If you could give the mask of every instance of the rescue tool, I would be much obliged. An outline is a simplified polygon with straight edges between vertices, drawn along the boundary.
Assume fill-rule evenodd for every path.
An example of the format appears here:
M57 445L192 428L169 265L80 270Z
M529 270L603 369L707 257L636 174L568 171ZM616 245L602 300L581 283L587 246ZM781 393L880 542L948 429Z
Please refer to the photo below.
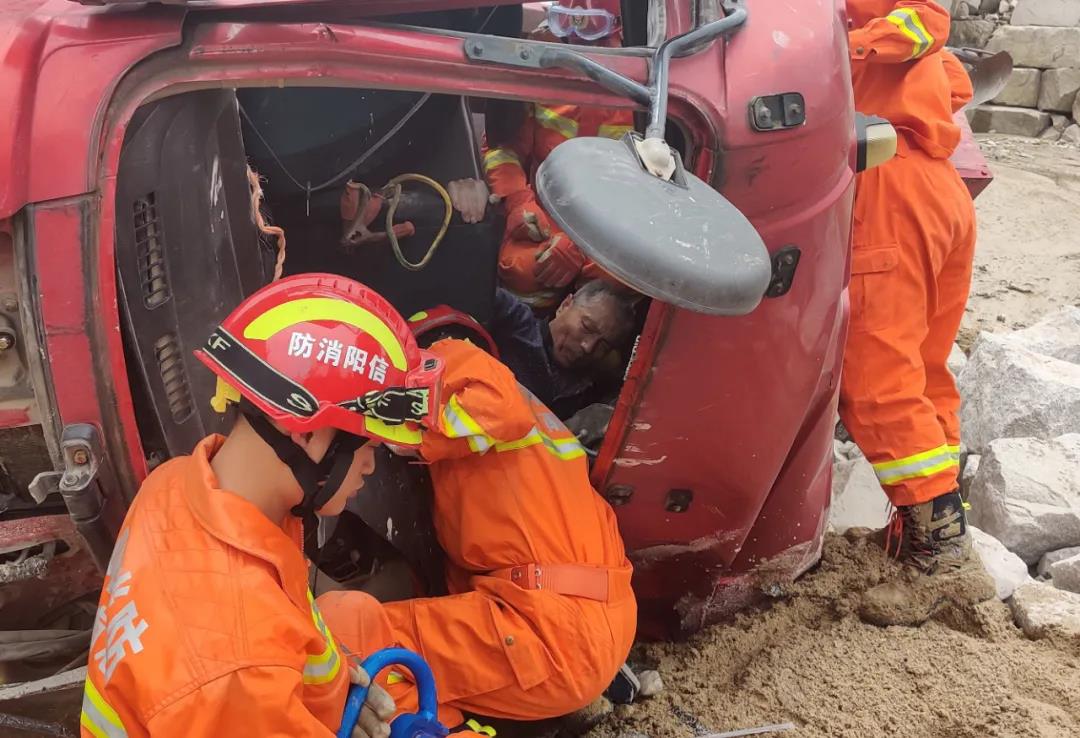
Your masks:
M360 664L372 680L385 668L396 665L404 667L411 672L418 692L419 704L417 713L400 715L392 721L390 738L442 738L448 735L448 729L437 720L437 693L434 677L430 668L421 656L414 652L403 648L387 648L375 652ZM360 712L370 688L353 685L349 690L341 725L337 733L337 738L350 738L359 718Z

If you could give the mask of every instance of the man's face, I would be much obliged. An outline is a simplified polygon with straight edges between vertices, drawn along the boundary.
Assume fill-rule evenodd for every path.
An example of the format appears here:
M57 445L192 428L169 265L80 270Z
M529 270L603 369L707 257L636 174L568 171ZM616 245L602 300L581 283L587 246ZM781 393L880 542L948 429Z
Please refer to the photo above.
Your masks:
M608 296L602 294L574 302L573 294L566 297L549 323L555 362L565 368L584 368L594 365L604 358L611 349L620 331L620 327L617 323L617 311L613 300Z
M320 516L332 517L341 514L350 498L354 497L364 485L365 477L373 472L375 467L375 450L379 445L378 441L369 441L355 451L353 461L343 481L335 495L317 511ZM334 428L321 428L310 435L305 444L305 450L313 460L320 460L328 450L337 432Z

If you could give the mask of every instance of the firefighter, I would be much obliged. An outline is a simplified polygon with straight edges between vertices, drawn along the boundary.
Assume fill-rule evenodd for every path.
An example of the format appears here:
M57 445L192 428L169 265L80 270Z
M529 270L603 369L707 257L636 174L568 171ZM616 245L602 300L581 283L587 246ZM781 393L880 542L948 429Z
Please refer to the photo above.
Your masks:
M303 529L312 534L317 515L336 516L373 468L373 450L382 440L402 446L419 443L419 423L433 424L442 360L418 348L406 322L382 298L355 282L330 275L307 275L278 281L247 299L220 325L197 355L220 377L216 408L238 400L240 412L228 437L210 436L188 456L176 458L154 470L144 482L124 521L105 579L93 633L81 718L83 738L280 735L331 738L339 728L349 682L368 683L368 676L349 662L313 600L301 539ZM373 684L354 736L385 738L395 705L386 692ZM390 625L376 600L356 594L353 605L376 646L392 643Z
M882 624L922 622L939 603L953 599L984 599L994 593L984 577L968 576L974 565L964 507L958 489L959 453L958 392L946 361L958 331L968 295L975 239L974 211L970 195L949 159L961 136L952 114L971 97L970 83L957 76L956 60L941 49L949 33L950 13L930 0L848 0L849 40L856 110L888 119L898 131L898 150L894 160L858 176L855 201L850 289L851 315L840 393L840 418L866 456L896 510L886 540L909 568L905 579L873 588L863 600L863 617Z
M536 310L553 309L560 301L570 285L582 275L587 278L606 277L605 273L587 260L575 244L552 221L538 203L532 185L538 167L559 143L578 136L598 136L619 139L634 127L630 110L559 105L538 102L527 105L523 122L509 136L493 135L494 127L489 126L488 147L484 154L484 167L490 192L502 200L507 221L499 259L499 274L503 285ZM620 8L618 0L563 0L565 4L554 3L548 8L546 26L533 36L576 44L621 46Z
M591 488L585 450L556 416L516 381L510 371L478 346L492 345L481 329L474 340L440 339L428 349L445 364L438 422L424 429L417 454L429 467L434 487L433 518L438 539L446 553L448 596L384 603L396 642L425 656L436 678L444 723L460 723L460 711L498 718L533 720L565 715L591 704L610 685L629 653L636 627L636 603L630 586L631 570L611 507ZM369 640L364 619L366 600L360 593L337 591L322 595L317 602L331 630L348 646L360 651ZM388 685L399 707L413 708L416 697L405 681ZM429 320L415 315L416 325L438 330L446 320Z

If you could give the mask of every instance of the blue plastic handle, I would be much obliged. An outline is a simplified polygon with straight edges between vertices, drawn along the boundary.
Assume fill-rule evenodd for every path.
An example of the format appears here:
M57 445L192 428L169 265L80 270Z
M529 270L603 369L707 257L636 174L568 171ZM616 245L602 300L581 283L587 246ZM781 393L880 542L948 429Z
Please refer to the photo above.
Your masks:
M419 707L417 713L400 715L391 723L391 738L420 738L427 736L442 738L448 734L448 729L437 720L437 694L435 682L431 669L420 655L404 648L387 648L376 652L363 661L361 666L373 681L378 673L389 666L400 665L412 673L418 691ZM368 688L353 684L349 690L341 725L337 733L337 738L350 738L359 718L360 712L368 694Z

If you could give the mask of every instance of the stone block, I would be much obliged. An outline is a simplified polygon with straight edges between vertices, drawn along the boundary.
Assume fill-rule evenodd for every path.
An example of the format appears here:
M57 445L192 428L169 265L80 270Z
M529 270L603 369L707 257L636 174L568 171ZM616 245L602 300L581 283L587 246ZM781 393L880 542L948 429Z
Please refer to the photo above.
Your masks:
M1035 564L1048 552L1080 544L1080 432L1048 441L1026 438L994 440L982 457L969 493L971 523L996 538L1028 564Z
M954 47L985 48L996 28L996 24L988 20L976 18L966 18L952 20L948 45Z
M1080 125L1074 124L1065 129L1063 132L1060 140L1071 144L1080 146Z
M1076 593L1080 593L1080 554L1055 562L1050 568L1052 584L1057 588Z
M981 462L981 456L976 454L968 454L966 458L961 476L959 482L961 490L966 499L970 492L971 485L977 475L979 466Z
M1011 552L998 540L974 526L969 527L972 537L973 547L987 572L994 581L998 598L1004 601L1011 596L1016 588L1029 581L1030 577L1027 566L1020 558Z
M993 105L981 105L975 111L971 124L973 132L993 132L1032 137L1038 137L1050 124L1049 114L1029 108Z
M1039 88L1038 105L1039 110L1058 112L1071 112L1080 86L1080 68L1049 69L1043 72Z
M1035 108L1040 94L1040 79L1043 74L1042 70L1030 68L1015 67L1012 71L1009 80L999 94L992 100L993 104L1029 108Z
M861 456L851 460L840 461L834 465L832 504L830 510L829 527L840 533L854 527L865 527L875 529L883 528L887 521L887 499L878 481L871 465L865 458Z
M948 368L954 377L959 377L961 372L966 365L967 361L967 356L959 346L954 343L947 361Z
M1080 595L1058 589L1048 584L1034 581L1022 585L1014 591L1010 604L1015 622L1030 639L1058 638L1080 645Z
M1049 69L1080 66L1080 27L1066 28L1015 25L998 27L985 48L991 51L1009 51L1015 66Z
M1080 0L1019 0L1011 19L1011 26L1044 26L1067 27L1080 25Z
M1077 430L1080 416L1080 364L1069 361L1071 348L1060 345L1047 348L1057 355L1049 355L1028 347L1040 348L1035 334L1028 333L1018 338L1011 334L981 333L960 378L962 437L971 453L982 453L994 439L1030 437L1046 440ZM1043 340L1049 342L1048 331L1041 331Z
M1012 343L1034 352L1060 360L1080 365L1080 306L1065 306L1047 315L1033 325L1007 334Z
M1075 556L1080 555L1080 546L1075 546L1057 550L1046 553L1039 562L1037 569L1037 575L1040 577L1049 577L1052 565L1058 562Z

